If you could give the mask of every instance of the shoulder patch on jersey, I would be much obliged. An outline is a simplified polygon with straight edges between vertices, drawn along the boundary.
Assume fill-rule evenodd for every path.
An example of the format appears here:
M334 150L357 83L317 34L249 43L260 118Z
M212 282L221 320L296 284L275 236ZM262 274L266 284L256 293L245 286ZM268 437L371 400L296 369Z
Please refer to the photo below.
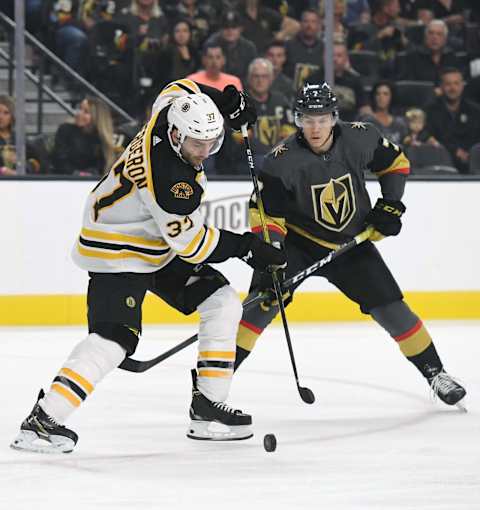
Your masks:
M352 122L350 125L352 129L360 129L367 130L367 126L366 123L357 121L356 122Z
M288 151L288 147L283 143L273 148L272 153L274 158L275 157L276 158Z
M193 194L193 189L191 185L186 182L182 181L178 182L171 187L170 190L173 194L175 198L180 199L184 199L188 200Z

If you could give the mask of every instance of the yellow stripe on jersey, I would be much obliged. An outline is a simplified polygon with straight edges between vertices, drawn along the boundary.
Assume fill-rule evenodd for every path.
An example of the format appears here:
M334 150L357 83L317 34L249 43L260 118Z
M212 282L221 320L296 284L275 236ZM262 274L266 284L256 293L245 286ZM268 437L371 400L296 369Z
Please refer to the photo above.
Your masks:
M166 87L160 92L160 96L166 95L172 92L180 92L184 89L182 89L177 85L174 82L173 84L169 85Z
M201 93L201 91L197 84L193 81L189 79L179 79L181 80L176 80L175 84L176 83L182 84L183 86L187 87L192 90L192 93Z
M170 250L166 253L155 256L153 255L149 256L145 255L125 249L113 252L101 251L93 248L87 249L81 246L80 243L77 243L77 249L81 256L111 260L118 260L130 258L137 258L152 265L159 265L167 258L170 253Z
M55 391L61 395L65 398L75 407L79 407L81 403L81 400L77 397L69 390L59 384L55 383L51 386L51 390Z
M108 241L115 241L122 242L130 244L135 244L147 247L160 248L168 248L168 245L165 241L161 240L146 239L142 237L138 236L134 236L125 234L114 233L82 228L81 232L81 236L85 238L98 239Z
M193 257L189 257L184 259L190 263L199 263L204 261L208 257L209 253L209 249L216 236L215 235L216 229L213 227L209 227L206 235L203 241L203 247L198 254Z
M200 351L199 354L199 359L221 359L234 360L235 358L235 351Z
M187 246L185 249L178 253L183 257L187 257L193 253L198 249L199 245L199 244L202 240L206 230L205 226L202 226L202 227Z
M197 84L191 80L187 79L181 79L170 83L162 90L160 94L161 96L166 95L173 92L181 92L192 93L192 94L196 93L200 93L201 91ZM185 88L191 89L186 91ZM183 87L179 86L183 84Z
M146 169L147 181L147 186L153 197L155 197L152 174L150 148L151 150L151 134L161 110L153 115L149 121L146 127L145 132L143 136L143 143L145 154Z
M375 173L379 177L388 173L398 173L408 175L410 172L410 165L409 161L402 151L388 168Z
M65 375L83 387L83 388L89 395L94 389L94 387L89 381L79 374L71 369L65 367L60 370L60 374L64 374Z

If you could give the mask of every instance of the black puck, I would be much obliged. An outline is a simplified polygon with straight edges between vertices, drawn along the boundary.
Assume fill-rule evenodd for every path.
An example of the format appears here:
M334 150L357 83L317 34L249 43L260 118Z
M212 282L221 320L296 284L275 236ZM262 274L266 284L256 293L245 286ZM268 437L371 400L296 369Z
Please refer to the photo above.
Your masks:
M268 452L272 452L276 450L277 442L276 438L274 434L266 434L264 437L263 441L264 449Z

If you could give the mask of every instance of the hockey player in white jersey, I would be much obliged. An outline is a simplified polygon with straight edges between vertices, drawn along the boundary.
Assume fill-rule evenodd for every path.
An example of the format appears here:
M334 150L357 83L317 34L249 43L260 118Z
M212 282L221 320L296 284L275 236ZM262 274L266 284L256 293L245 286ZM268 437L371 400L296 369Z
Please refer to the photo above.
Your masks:
M100 381L136 350L141 330L141 307L147 289L186 315L197 310L200 316L198 362L193 374L193 393L190 411L191 423L186 435L195 439L231 440L251 437L251 416L224 404L229 392L235 359L235 341L242 308L236 293L222 274L207 264L237 256L257 270L271 270L286 263L283 253L249 233L241 235L206 225L199 208L207 184L201 163L221 147L224 134L224 116L234 129L255 122L256 116L246 97L231 86L220 92L187 80L179 80L170 84L161 92L154 105L152 116L88 197L81 231L73 251L74 261L90 275L87 298L89 335L76 346L55 377L48 392L41 391L32 412L22 423L20 433L11 446L16 449L40 452L71 452L79 439L77 434L63 425L72 412L90 395ZM222 423L224 431L212 431L213 422Z

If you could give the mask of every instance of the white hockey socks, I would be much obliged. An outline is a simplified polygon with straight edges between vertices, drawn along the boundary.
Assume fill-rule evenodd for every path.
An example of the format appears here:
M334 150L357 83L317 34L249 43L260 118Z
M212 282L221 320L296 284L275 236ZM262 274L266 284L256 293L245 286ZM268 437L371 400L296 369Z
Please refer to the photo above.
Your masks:
M97 384L110 372L117 367L125 357L126 351L117 343L103 338L94 332L89 335L75 347L63 366L53 381L50 390L39 403L43 410L60 424L63 424L70 415L92 392Z
M197 307L201 319L198 333L199 345L199 350L197 366L198 373L197 386L203 395L212 401L225 401L228 395L234 368L236 345L236 337L239 323L242 313L242 307L239 297L232 287L224 285Z

